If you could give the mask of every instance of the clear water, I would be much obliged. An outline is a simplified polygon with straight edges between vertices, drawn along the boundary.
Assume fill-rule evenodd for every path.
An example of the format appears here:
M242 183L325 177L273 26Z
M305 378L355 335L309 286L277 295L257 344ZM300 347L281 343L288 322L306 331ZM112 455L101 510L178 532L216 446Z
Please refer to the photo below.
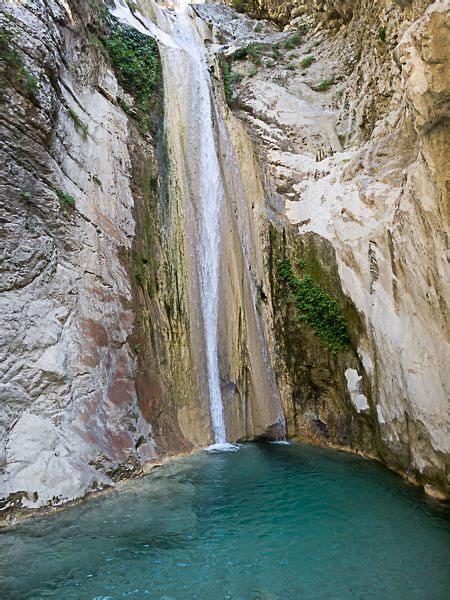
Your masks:
M45 518L22 524L0 535L0 598L52 598L103 599L124 597L164 599L244 600L373 598L394 599L442 599L450 597L450 520L449 509L428 498L379 465L338 452L295 445L243 445L238 452L202 453L175 462L140 480L130 482L121 490Z

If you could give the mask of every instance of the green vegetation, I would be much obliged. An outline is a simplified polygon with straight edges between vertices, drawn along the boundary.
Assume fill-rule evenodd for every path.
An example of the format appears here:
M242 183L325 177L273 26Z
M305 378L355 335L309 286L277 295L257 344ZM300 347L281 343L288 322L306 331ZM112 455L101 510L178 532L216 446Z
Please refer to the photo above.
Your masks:
M71 117L75 127L83 138L86 138L88 134L88 126L71 107L68 107L68 112L70 116Z
M226 100L228 105L231 105L233 98L233 84L238 83L242 80L243 76L239 73L233 71L230 62L226 59L223 56L220 61L220 64Z
M297 31L285 40L282 44L285 49L293 49L295 48L301 43L302 39L300 33Z
M280 58L281 57L281 53L277 44L276 44L272 46L272 57L276 60Z
M102 187L102 183L98 176L93 174L92 179L94 182L95 183L100 187Z
M302 68L308 68L312 63L316 61L316 60L315 56L311 55L309 55L304 58L304 59L301 60L300 64Z
M380 27L378 30L378 38L383 42L387 41L386 40L386 27Z
M91 21L88 26L90 30L89 37L91 44L100 50L110 61L120 84L125 91L133 97L135 101L132 106L121 100L117 101L126 113L137 121L140 131L144 134L152 129L152 120L149 111L156 106L160 98L161 80L161 67L158 46L155 40L131 28L121 24L109 13L105 5L98 0L90 0L90 3L96 11L98 16ZM130 8L135 8L134 2L129 1Z
M254 32L259 33L263 30L263 24L262 22L258 22L254 27L253 30Z
M238 60L242 60L247 58L253 62L257 65L261 65L262 46L256 42L252 42L246 46L238 49L234 54L232 58Z
M334 86L334 80L333 78L329 78L324 80L313 86L313 90L316 91L320 92L328 90L333 84Z
M233 8L238 12L243 12L246 10L247 6L247 4L245 0L232 0L231 3L232 8Z
M22 192L21 191L20 196L23 200L30 200L31 198L31 193L29 192Z
M60 202L61 206L67 206L71 208L75 208L75 200L73 196L72 196L62 189L61 190L60 188L55 190L55 192Z
M33 96L37 93L39 86L37 78L32 74L28 70L25 66L23 58L17 49L13 45L12 41L14 37L14 32L3 28L0 31L0 71L4 73L10 79L23 85L27 92Z
M334 297L323 290L319 285L314 285L312 275L306 274L302 277L296 277L290 260L286 258L279 263L279 272L282 279L287 285L292 295L301 319L310 324L324 345L336 356L339 351L346 350L349 346L350 342L347 329L347 322L341 307ZM305 269L305 261L299 260L297 264L300 269Z
M222 57L220 61L220 65L221 69L225 95L226 101L229 106L232 102L232 97L233 93L232 90L231 67L230 63Z
M285 70L294 70L296 69L296 65L293 63L288 64L285 68L287 69Z
M157 43L151 38L131 28L116 24L106 38L106 47L112 63L118 76L119 82L126 92L130 93L136 100L138 108L146 113L150 107L150 100L159 87L160 73L160 63Z
M248 72L248 76L250 77L254 77L257 73L257 68L256 66L252 66L249 70Z

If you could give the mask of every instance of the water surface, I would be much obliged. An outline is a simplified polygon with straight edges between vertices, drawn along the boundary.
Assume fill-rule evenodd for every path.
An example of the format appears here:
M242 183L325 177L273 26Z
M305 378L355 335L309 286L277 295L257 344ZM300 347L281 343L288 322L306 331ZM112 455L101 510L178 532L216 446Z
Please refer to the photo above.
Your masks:
M166 599L242 600L374 598L407 599L442 599L450 597L449 553L450 547L450 510L375 463L339 452L297 445L249 444L232 453L202 453L176 461L144 478L126 484L123 489L53 515L22 524L0 535L0 598L50 598L103 599L124 597Z

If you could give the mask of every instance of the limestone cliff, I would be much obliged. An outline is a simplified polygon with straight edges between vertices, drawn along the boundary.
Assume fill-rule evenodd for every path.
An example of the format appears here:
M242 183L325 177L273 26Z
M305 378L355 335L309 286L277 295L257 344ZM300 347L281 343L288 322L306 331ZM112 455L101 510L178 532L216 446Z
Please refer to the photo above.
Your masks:
M222 3L196 6L198 34L209 48L209 67L215 92L213 118L225 188L221 227L223 238L218 336L221 393L231 440L271 435L279 423L271 362L275 370L290 436L343 447L377 457L412 480L448 494L449 429L448 274L448 57L446 53L448 1L343 2L258 0L236 4L240 14ZM170 81L162 76L171 52L161 54L155 41L112 20L103 1L1 1L1 240L0 493L3 515L25 508L58 505L145 470L163 455L191 450L212 442L196 271L192 247L197 231L189 226L186 205L196 194L201 175L189 145L196 139L179 98L190 95L196 83L187 79L188 63L180 62ZM122 3L138 8L150 19L161 20L152 0Z
M448 492L449 431L448 260L448 170L445 163L449 150L448 2L271 2L233 3L240 11L247 10L255 17L273 19L286 30L279 34L267 23L221 9L201 9L221 30L230 73L231 108L245 122L257 149L265 179L270 225L267 247L279 358L278 369L290 434L361 451L378 457L413 480ZM304 287L308 281L339 302L346 317L350 346L334 355L299 310L295 295L300 280ZM278 266L287 256L293 268L293 286L287 283Z

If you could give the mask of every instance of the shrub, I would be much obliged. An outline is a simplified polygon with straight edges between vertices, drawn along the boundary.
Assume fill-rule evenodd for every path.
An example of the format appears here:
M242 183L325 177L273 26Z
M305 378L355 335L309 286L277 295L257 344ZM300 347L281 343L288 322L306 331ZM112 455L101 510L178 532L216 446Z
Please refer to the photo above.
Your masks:
M139 109L146 112L149 108L150 99L159 86L160 61L157 43L151 38L131 28L116 24L112 30L106 37L106 45L109 56L118 76L119 82L126 92L130 93L136 100Z
M307 56L301 60L300 64L302 68L308 68L312 63L316 61L316 58L312 55Z
M296 47L300 44L302 40L301 36L299 32L295 32L282 43L284 48L287 49L292 49Z
M254 27L253 30L254 32L259 33L263 30L263 24L262 22L258 22Z
M347 349L350 343L347 327L347 322L341 307L334 297L323 290L319 285L315 285L311 275L306 274L300 278L295 275L290 260L286 258L280 262L279 271L281 277L287 285L299 314L300 318L312 326L315 332L326 347L330 348L334 356L340 351ZM301 260L297 263L302 270L305 266L305 262Z
M0 31L0 59L1 69L12 81L17 81L24 86L28 93L35 95L39 88L39 84L37 79L25 66L22 56L17 49L14 48L12 42L14 35L12 31L3 28Z
M333 84L334 86L334 80L335 79L331 78L330 79L326 79L313 86L313 90L320 92L328 90Z
M225 95L226 101L229 106L232 102L232 97L233 95L232 88L231 67L229 62L225 58L221 57L220 64Z
M72 196L62 189L56 189L55 192L60 202L61 206L67 206L71 208L74 208L76 203L74 197Z
M380 27L378 30L378 38L383 42L387 41L386 40L386 27Z
M83 138L86 138L88 133L88 126L71 107L68 107L68 112L70 116L71 117L75 127Z
M231 6L238 12L243 12L246 10L247 6L245 0L231 0Z
M92 178L93 182L100 187L102 187L102 183L98 176L97 175L93 175Z
M248 72L248 76L251 77L255 76L257 74L257 70L256 66L252 66L249 70Z
M296 65L293 63L288 64L285 68L287 69L285 70L291 70L291 71L296 69Z
M233 55L233 59L242 60L248 58L257 65L261 65L261 60L262 48L260 44L255 42L249 44L246 46L238 49Z

